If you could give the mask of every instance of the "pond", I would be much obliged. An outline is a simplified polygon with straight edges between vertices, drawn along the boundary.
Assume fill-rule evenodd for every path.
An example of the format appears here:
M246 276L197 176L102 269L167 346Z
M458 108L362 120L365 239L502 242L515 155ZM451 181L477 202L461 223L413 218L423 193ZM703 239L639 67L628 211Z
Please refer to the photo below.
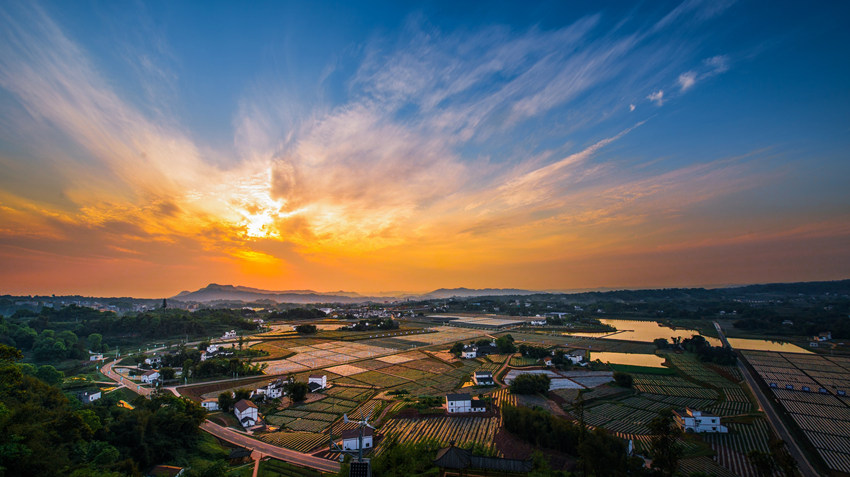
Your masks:
M591 361L599 360L606 363L625 365L658 368L663 368L665 358L652 354L623 353L615 352L591 352Z
M700 334L698 330L683 328L674 329L663 325L659 322L649 321L610 319L600 319L601 323L614 327L617 331L613 332L581 333L564 333L568 335L632 341L651 342L656 339L663 338L671 342L677 337L684 339ZM735 338L727 338L734 349L802 353L811 353L810 351L790 343L766 340ZM714 346L720 346L720 339L708 336L704 336L707 341Z
M579 336L603 338L615 339L629 341L634 341L651 342L656 339L663 338L671 342L677 337L684 339L701 334L697 330L682 328L673 329L654 321L623 320L615 319L599 319L602 323L616 328L617 332L587 333L571 333L572 335ZM716 346L720 345L719 339L710 337L705 337L712 345Z

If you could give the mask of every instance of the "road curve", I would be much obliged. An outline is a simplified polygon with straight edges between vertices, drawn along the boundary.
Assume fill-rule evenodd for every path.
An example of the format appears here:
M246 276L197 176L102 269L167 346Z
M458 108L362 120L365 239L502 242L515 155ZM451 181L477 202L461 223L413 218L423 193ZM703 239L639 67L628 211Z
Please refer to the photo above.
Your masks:
M287 462L325 472L334 473L338 473L341 465L337 462L321 458L268 444L244 435L232 430L218 425L208 420L201 424L201 429L221 439L234 444L260 452L265 455Z
M764 412L776 434L785 442L791 454L797 463L799 469L804 477L817 477L820 475L815 469L809 461L796 440L789 431L769 400L764 394L759 386L755 377L750 373L748 368L739 359L737 364L748 386L757 400L760 407ZM724 334L719 323L714 322L715 327L725 347L732 348Z
M206 420L199 428L225 441L260 452L271 457L298 465L311 468L325 472L338 473L340 468L340 463L268 444L223 427ZM117 361L113 361L104 364L101 368L102 373L117 383L121 383L123 378L111 369ZM128 388L146 397L151 394L152 388L139 387L133 382ZM176 395L180 396L179 392L173 387L167 389Z
M101 368L101 373L118 383L123 385L134 392L141 395L147 396L151 394L152 389L148 387L143 387L138 384L124 378L114 371L112 369L117 360L114 360L104 364Z

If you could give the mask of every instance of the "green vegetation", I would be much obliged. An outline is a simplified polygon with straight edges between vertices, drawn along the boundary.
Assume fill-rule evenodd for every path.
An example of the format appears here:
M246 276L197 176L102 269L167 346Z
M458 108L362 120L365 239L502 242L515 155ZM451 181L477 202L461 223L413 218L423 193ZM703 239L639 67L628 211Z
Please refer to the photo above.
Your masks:
M512 381L510 388L511 393L516 394L530 394L545 393L549 391L550 381L549 375L541 374L521 374Z
M631 388L633 384L634 379L632 375L624 372L615 371L613 374L613 378L617 385L627 388Z
M302 324L295 327L295 331L301 334L314 334L318 331L316 325L308 324Z
M505 429L522 439L536 446L559 451L579 457L579 466L585 475L610 476L642 475L642 459L628 459L623 441L600 429L589 431L581 426L552 415L545 411L504 404L502 409Z
M140 470L155 464L170 463L184 466L194 462L193 466L211 476L224 474L215 470L226 468L216 461L221 455L209 455L209 446L205 446L199 427L206 415L205 410L193 402L167 394L155 395L151 399L137 398L133 403L136 409L130 410L116 406L118 395L106 395L92 405L83 407L80 402L63 395L58 388L25 373L17 362L22 356L19 350L0 344L0 473L7 475L68 475L80 477L93 475L106 476L136 475Z

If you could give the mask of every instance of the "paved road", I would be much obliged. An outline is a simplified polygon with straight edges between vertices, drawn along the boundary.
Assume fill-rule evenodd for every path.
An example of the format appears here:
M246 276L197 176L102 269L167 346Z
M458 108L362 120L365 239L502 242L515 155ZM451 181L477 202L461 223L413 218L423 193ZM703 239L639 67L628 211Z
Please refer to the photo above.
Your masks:
M217 437L226 441L283 461L319 470L325 472L338 473L341 465L337 462L321 458L268 444L244 435L230 429L225 428L208 420L201 425L201 429Z
M817 477L820 475L810 463L797 442L787 428L785 424L777 413L769 399L765 396L758 384L755 377L751 374L746 366L739 359L738 366L747 384L756 398L758 402L760 409L764 411L766 416L777 435L786 442L789 451L796 461L799 469L804 477ZM731 348L719 324L720 323L714 322L722 343L731 349Z
M116 359L105 364L101 368L101 372L108 377L118 383L124 384L129 389L141 395L147 396L150 395L153 390L147 387L141 386L120 375L111 369L117 361Z
M228 442L260 452L265 455L288 462L322 471L335 473L339 472L340 463L268 444L207 421L201 425L201 429ZM117 382L122 382L122 377L112 370L115 360L103 365L101 370L103 374ZM127 387L147 397L152 392L151 388L142 387L136 390L137 385L131 383ZM177 395L180 395L173 386L166 389Z

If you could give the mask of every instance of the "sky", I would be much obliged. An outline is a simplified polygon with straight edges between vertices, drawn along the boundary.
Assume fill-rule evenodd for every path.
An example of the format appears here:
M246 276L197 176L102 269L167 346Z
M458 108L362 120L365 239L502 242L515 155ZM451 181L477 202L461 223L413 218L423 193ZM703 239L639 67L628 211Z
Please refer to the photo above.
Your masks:
M353 291L362 293L423 292L443 287L506 287L539 290L675 287L844 279L850 271L850 4L711 0L624 2L327 2L11 1L0 2L0 293L159 297L218 283L281 290Z

